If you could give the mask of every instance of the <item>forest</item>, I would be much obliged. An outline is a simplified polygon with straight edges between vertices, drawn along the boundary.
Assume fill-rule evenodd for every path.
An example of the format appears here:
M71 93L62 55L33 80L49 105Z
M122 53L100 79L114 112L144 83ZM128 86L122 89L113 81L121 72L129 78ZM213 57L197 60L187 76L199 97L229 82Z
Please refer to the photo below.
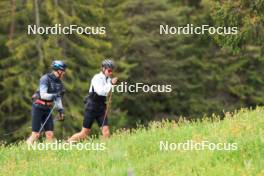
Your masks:
M134 128L138 125L147 125L150 121L177 120L181 117L191 120L198 120L204 116L218 115L222 117L225 112L233 111L241 107L252 108L263 105L264 97L264 0L143 0L73 0L0 0L0 140L11 142L27 138L31 131L31 96L38 89L40 77L44 74L50 72L50 64L55 59L62 59L68 64L68 68L63 82L66 90L63 100L65 111L65 122L56 122L55 132L57 138L66 138L81 128L84 109L83 99L88 93L90 82L94 74L100 72L102 59L109 58L115 61L117 68L113 74L119 78L119 83L124 82L131 84L142 83L148 85L171 85L171 92L135 92L114 92L109 117L110 126L112 131L122 128ZM237 27L238 32L234 34L219 35L206 32L202 34L160 34L160 25L177 26L191 25L196 26L207 25L215 27ZM93 27L93 31L88 34L79 34L75 31L71 34L28 34L28 25L51 27L58 25L65 26L75 25L82 27ZM99 129L94 125L95 133Z

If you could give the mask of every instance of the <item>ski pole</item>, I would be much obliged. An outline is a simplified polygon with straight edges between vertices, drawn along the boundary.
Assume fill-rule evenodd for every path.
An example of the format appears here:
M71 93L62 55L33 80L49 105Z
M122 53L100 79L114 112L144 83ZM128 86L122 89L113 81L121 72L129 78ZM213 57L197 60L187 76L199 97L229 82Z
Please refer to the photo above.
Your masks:
M52 113L55 108L56 105L54 103L54 105L47 117L41 127L38 133L40 133L42 130L44 126L50 117Z
M101 127L103 128L105 121L107 117L108 111L109 111L112 99L112 89L110 89L110 92L108 101L106 109L104 116L103 122Z

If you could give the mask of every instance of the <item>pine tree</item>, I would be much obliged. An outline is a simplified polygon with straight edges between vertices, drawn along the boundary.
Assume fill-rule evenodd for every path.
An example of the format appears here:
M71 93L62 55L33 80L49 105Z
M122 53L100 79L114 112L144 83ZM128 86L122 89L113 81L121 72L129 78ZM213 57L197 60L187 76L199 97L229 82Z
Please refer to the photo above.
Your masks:
M50 65L53 59L59 59L65 60L69 67L64 81L66 89L66 93L63 101L66 111L67 119L64 125L68 128L67 133L72 133L74 129L81 126L83 107L83 98L87 93L89 86L89 81L93 74L99 71L100 63L106 56L106 54L111 47L111 43L107 39L106 35L101 36L97 35L32 35L27 35L27 25L48 26L53 26L58 23L65 27L73 24L84 27L89 26L107 26L107 19L104 8L104 1L90 1L80 0L74 1L64 0L60 1L56 0L30 0L26 1L1 1L0 5L1 13L0 28L1 32L1 65L1 91L0 95L1 99L1 128L6 133L17 131L12 134L13 139L20 138L24 138L30 131L30 124L31 96L37 88L39 83L39 78L45 73L50 71ZM60 133L60 130L56 130Z
M123 110L127 110L133 125L138 121L145 122L156 119L184 116L195 118L204 114L219 113L236 109L236 108L254 106L260 103L263 99L261 84L263 79L260 69L263 65L260 54L263 53L259 47L251 47L251 50L244 55L235 52L240 42L258 43L260 39L254 40L238 35L239 36L199 35L159 35L159 25L180 26L186 26L186 24L194 24L194 26L199 26L203 24L207 24L211 26L231 26L240 23L227 20L237 16L224 9L218 1L219 5L213 5L211 1L168 1L164 0L156 1L153 0L143 1L136 0L123 2L116 1L111 3L116 8L115 15L116 20L112 22L112 28L120 35L115 40L115 50L120 51L116 54L129 62L138 65L131 71L129 79L130 83L137 82L143 82L147 84L170 84L174 87L172 93L168 94L149 94L143 93L127 95L125 100L122 106ZM230 47L235 49L233 53L224 48L228 43ZM226 1L226 6L235 6L230 1ZM255 8L262 7L259 3ZM248 16L246 11L243 16ZM222 11L226 11L222 17ZM256 25L254 31L260 25ZM210 11L211 8L217 12ZM235 12L235 7L231 9ZM222 19L217 21L218 18Z

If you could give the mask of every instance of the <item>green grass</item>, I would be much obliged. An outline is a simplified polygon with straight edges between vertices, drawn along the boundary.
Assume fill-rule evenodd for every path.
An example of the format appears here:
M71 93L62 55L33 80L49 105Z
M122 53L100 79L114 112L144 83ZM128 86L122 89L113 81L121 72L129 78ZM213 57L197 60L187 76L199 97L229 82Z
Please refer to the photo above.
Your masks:
M258 108L255 110L247 110L243 109L235 113L227 113L225 120L221 121L216 119L212 122L205 120L201 122L192 123L184 121L177 124L166 122L157 123L152 123L148 129L142 128L131 131L121 131L113 134L109 140L100 140L98 139L92 142L105 142L107 150L101 151L72 150L70 151L58 150L38 151L27 150L27 147L22 143L5 147L0 146L0 175L46 175L89 175L93 176L100 175L111 175L115 176L122 175L128 175L129 171L132 175L149 176L181 175L218 176L256 175L260 176L264 175L264 108ZM170 143L181 143L188 140L192 140L196 142L209 141L213 143L237 143L237 150L231 151L211 151L207 149L199 151L195 150L183 151L185 150L160 151L160 141L167 141Z

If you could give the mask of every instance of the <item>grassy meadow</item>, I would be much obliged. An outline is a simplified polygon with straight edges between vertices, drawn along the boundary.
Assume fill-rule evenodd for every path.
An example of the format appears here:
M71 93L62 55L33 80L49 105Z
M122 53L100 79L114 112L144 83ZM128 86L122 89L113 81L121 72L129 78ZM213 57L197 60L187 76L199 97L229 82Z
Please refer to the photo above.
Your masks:
M88 139L82 143L92 142L97 144L104 143L105 150L29 150L27 146L22 142L17 144L5 145L0 145L0 175L16 176L27 175L37 175L41 176L52 175L84 175L99 176L103 175L122 176L128 175L149 176L179 176L183 175L208 176L235 176L239 175L244 176L255 175L260 176L264 176L264 108L259 107L253 110L242 109L233 113L226 113L225 120L219 120L215 116L213 121L208 118L200 122L190 122L182 120L178 123L168 122L169 121L151 123L148 128L140 127L134 130L121 130L113 134L110 139L106 140L102 139ZM160 141L167 141L167 143L183 143L189 140L191 140L197 143L204 141L208 141L212 143L237 143L237 150L210 150L207 148L203 150L185 150L177 149L166 150Z

